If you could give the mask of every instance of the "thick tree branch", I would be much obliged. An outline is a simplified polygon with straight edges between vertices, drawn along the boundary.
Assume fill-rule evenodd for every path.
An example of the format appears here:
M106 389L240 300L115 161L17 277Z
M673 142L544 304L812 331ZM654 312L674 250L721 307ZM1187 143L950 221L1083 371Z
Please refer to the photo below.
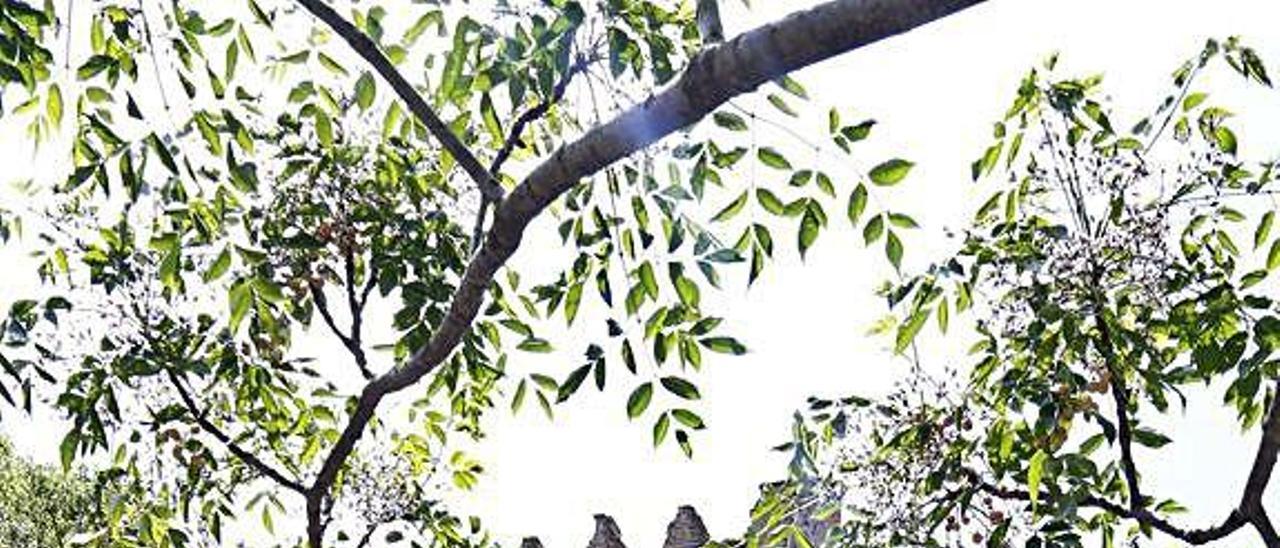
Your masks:
M1262 497L1268 485L1277 460L1277 454L1280 449L1280 381L1276 382L1276 390L1266 418L1262 426L1261 440L1242 495L1239 509L1257 529L1268 548L1280 547L1280 539L1262 504Z
M364 388L346 425L307 494L308 537L312 547L319 547L322 539L321 503L384 397L415 384L447 358L468 331L484 300L484 296L496 273L517 249L528 224L556 199L582 179L688 125L698 121L731 98L751 91L774 78L829 58L912 29L980 3L985 0L834 0L755 29L697 55L675 84L555 152L501 202L484 242L464 273L445 318L424 346L416 351L404 365L375 379ZM307 4L317 4L317 0L298 0Z
M1277 460L1277 453L1280 448L1280 380L1276 385L1276 394L1273 399L1267 416L1262 426L1262 435L1256 455L1247 480L1241 503L1241 507L1260 505L1262 496L1268 484Z
M264 462L252 453L242 448L224 432L210 421L200 409L179 377L172 370L168 370L167 374L170 381L177 391L184 406L200 428L209 434L221 443L237 458L266 477L284 487L299 493L305 494L308 490L302 484L289 478L282 473Z
M324 0L297 0L304 8L327 25L346 42L379 73L405 103L418 120L422 122L463 169L477 184L485 197L496 202L502 200L503 192L493 175L485 169L462 141L451 131L430 106L381 51L378 45L365 34L330 7Z

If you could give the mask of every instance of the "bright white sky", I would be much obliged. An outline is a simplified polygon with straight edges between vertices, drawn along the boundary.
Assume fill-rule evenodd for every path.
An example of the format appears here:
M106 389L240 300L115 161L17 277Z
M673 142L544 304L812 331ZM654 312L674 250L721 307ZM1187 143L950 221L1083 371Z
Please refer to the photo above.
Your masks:
M710 303L728 311L728 329L746 341L753 352L738 359L712 359L697 378L705 398L697 408L711 427L696 438L694 460L688 461L673 447L651 449L648 420L629 425L622 407L631 385L614 375L605 395L586 387L549 422L532 406L515 418L500 408L489 417L488 438L475 449L488 471L476 491L455 497L459 510L480 515L505 544L515 545L522 536L536 534L550 547L583 545L589 539L597 511L614 515L631 547L659 546L678 504L695 504L716 539L742 532L759 483L781 477L786 462L767 449L787 439L791 413L809 394L878 394L903 374L906 362L890 359L881 342L863 337L868 325L885 311L871 289L887 274L878 250L864 251L854 233L838 229L825 232L804 266L793 256L771 269L750 293L734 287ZM810 68L799 75L819 107L830 105L881 121L864 157L869 162L892 153L919 163L902 191L888 196L891 207L910 213L927 226L908 240L908 264L946 252L941 227L961 225L983 189L969 182L969 164L987 144L992 122L1003 112L1025 70L1052 51L1061 51L1066 69L1106 74L1105 86L1123 114L1137 115L1154 106L1166 92L1170 72L1208 38L1240 34L1280 73L1279 5L1269 0L1129 0L997 0L905 35ZM1180 435L1158 457L1138 452L1149 491L1181 500L1191 509L1184 522L1202 527L1221 520L1238 496L1257 438L1240 436L1232 415L1217 408L1221 392L1219 387L1193 398L1185 417L1171 417ZM1234 79L1209 91L1238 111L1243 153L1260 159L1280 154L1280 95L1240 91ZM45 420L22 422L7 414L0 428L39 459L53 461L61 434ZM527 280L554 273L554 226L536 224L515 262ZM755 0L756 11L745 14L736 0L722 0L729 35L817 2L812 0ZM0 165L8 166L3 180L26 178L34 162L19 129L0 125ZM24 282L13 277L14 251L0 249L0 305L8 306L6 293ZM544 370L560 362L559 377L578 359L579 346L561 337L564 354L528 363ZM925 361L938 362L959 340L925 349ZM1256 544L1253 533L1244 531L1222 546ZM815 109L807 127L821 129L823 110ZM594 320L585 308L580 323Z

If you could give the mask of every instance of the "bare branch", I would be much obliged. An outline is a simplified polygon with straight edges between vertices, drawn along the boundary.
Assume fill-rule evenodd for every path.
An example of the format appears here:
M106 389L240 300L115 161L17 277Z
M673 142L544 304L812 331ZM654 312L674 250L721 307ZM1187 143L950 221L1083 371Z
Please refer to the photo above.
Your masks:
M493 175L485 169L467 147L447 126L414 88L384 55L377 44L364 33L341 16L323 0L297 0L304 8L327 25L345 41L380 74L412 112L427 128L477 185L486 198L497 202L502 200L503 192Z
M195 401L176 373L171 370L167 370L168 378L177 391L184 406L200 428L209 434L225 446L233 455L244 463L283 487L304 494L308 491L302 484L289 478L234 442L229 436L210 421L204 413L200 410Z

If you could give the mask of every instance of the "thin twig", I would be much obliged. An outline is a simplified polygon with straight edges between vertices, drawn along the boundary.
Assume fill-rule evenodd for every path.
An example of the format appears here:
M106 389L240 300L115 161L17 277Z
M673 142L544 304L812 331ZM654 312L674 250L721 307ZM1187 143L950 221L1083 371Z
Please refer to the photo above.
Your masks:
M252 453L242 448L224 432L209 420L204 412L200 410L190 393L173 370L169 369L166 373L171 383L177 391L184 406L200 428L220 442L237 458L260 473L284 487L299 493L305 493L306 489L302 484L289 478L279 471L264 462Z

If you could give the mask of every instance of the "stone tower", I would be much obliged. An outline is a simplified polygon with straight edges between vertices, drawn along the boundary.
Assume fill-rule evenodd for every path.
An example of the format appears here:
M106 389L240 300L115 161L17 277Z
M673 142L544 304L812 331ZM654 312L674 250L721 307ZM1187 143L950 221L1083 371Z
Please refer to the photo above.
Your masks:
M603 514L596 514L594 517L596 526L594 535L588 545L588 548L626 548L621 539L620 533L620 529L614 520L610 516Z
M666 541L663 548L699 548L710 541L710 537L699 515L692 506L685 505L679 507L675 519L668 525Z

